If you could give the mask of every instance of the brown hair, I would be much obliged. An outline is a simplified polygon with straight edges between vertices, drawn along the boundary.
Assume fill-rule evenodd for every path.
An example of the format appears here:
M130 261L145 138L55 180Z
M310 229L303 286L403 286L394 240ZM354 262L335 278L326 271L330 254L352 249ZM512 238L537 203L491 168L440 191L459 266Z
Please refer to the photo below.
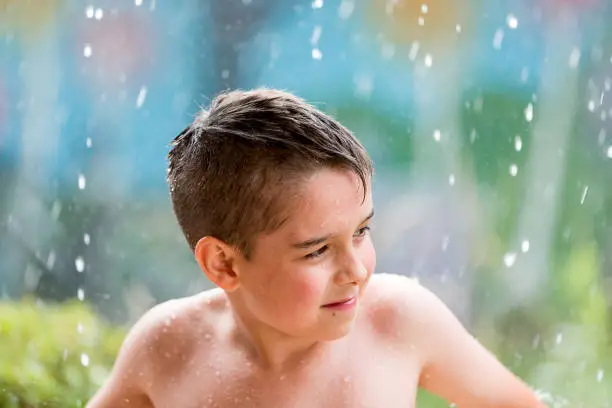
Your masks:
M351 132L329 116L290 93L268 89L257 89L249 91L232 91L223 93L214 98L208 110L202 109L192 124L173 140L169 154L168 182L174 211L185 236L192 249L203 236L213 236L240 249L245 257L249 256L253 239L257 234L274 231L285 221L287 210L287 200L280 200L280 196L291 197L300 179L323 167L346 168L358 175L365 193L369 179L373 171L372 163L364 148Z

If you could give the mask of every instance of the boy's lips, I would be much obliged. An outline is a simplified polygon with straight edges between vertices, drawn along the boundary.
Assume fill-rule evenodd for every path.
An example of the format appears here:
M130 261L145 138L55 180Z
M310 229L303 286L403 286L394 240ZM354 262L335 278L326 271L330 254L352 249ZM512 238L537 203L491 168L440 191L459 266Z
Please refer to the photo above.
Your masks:
M351 304L355 302L356 300L356 296L352 296L352 297L345 298L341 300L335 302L327 303L329 304L325 304L321 307L336 307L338 306Z

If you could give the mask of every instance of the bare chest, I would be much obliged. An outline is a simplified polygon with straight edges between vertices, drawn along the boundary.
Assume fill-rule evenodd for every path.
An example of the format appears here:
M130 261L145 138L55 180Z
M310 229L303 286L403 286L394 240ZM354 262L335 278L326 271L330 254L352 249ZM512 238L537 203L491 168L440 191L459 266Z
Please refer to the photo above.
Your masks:
M167 383L154 398L156 408L176 407L195 408L244 408L255 407L278 408L384 408L411 408L415 406L415 402L419 371L417 363L405 358L378 355L356 357L343 361L333 361L310 370L295 374L262 376L253 374L249 366L240 366L231 361L229 365L209 366L205 375L195 375L187 373L180 379Z

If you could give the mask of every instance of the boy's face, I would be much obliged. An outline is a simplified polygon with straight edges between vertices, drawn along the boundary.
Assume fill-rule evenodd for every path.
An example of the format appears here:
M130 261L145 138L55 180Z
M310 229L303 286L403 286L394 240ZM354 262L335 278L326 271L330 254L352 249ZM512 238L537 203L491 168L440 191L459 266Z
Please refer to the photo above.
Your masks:
M350 329L359 305L359 298L375 267L375 252L370 236L369 225L373 210L370 187L364 201L363 188L357 175L347 170L322 169L306 179L297 197L292 198L292 210L287 221L277 230L259 237L255 240L250 260L240 259L237 264L240 286L234 295L239 296L245 318L255 320L254 324L262 324L288 335L323 340L332 340L344 336Z

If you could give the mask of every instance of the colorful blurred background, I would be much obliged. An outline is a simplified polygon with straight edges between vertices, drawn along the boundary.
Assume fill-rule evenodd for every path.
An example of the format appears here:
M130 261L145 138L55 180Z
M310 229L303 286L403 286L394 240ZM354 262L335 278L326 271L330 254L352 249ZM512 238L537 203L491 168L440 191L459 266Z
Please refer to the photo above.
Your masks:
M608 0L188 0L177 2L154 0L0 0L0 407L81 407L107 377L125 332L151 305L211 287L196 265L174 219L165 183L166 154L169 142L217 92L228 88L277 87L297 93L343 122L365 143L376 163L375 194L377 216L373 233L378 252L378 271L414 276L440 296L484 345L541 394L551 407L612 407L612 53L612 3ZM418 407L445 407L449 404L422 393Z

